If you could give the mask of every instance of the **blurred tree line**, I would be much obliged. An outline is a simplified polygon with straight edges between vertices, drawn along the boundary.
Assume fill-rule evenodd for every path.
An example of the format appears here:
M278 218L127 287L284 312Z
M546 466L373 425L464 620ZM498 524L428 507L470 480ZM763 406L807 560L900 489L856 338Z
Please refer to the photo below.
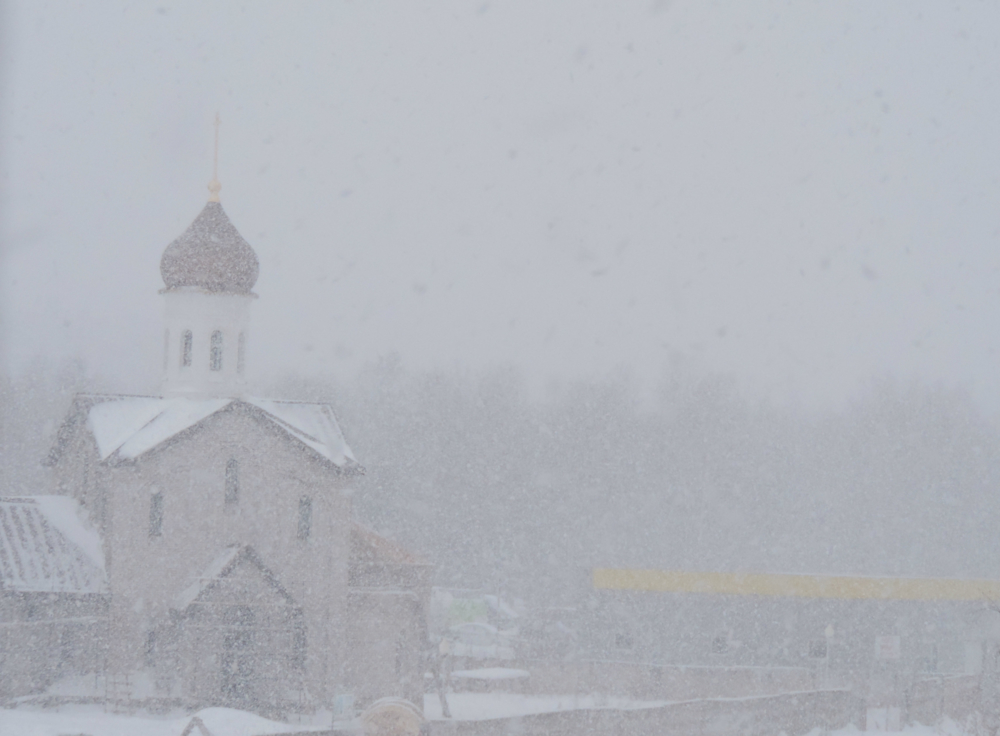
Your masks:
M517 371L506 367L484 372L408 370L389 356L348 381L283 379L259 393L280 398L327 401L335 407L348 440L368 474L355 485L355 513L359 518L438 564L437 581L445 585L488 588L536 605L568 605L578 600L593 566L622 566L707 570L996 578L1000 574L999 429L962 391L883 380L870 383L850 405L836 410L805 410L745 397L728 377L674 368L665 374L651 402L625 378L558 386L544 399L532 398ZM3 496L45 492L49 483L41 464L74 391L101 388L75 364L53 371L41 365L1 384Z

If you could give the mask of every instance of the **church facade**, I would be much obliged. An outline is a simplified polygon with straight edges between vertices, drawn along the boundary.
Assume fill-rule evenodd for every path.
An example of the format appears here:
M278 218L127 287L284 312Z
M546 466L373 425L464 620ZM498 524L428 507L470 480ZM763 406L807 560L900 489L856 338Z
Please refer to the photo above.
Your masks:
M325 404L264 399L246 395L245 382L249 313L258 272L258 258L224 213L215 188L208 203L184 234L167 247L161 259L165 313L162 396L85 395L77 396L48 458L58 495L76 499L102 543L106 645L89 666L104 674L109 701L154 699L195 705L216 704L283 711L330 706L339 695L350 693L359 705L387 695L421 702L426 603L430 592L430 567L417 557L352 519L350 489L363 470L345 440L332 408Z

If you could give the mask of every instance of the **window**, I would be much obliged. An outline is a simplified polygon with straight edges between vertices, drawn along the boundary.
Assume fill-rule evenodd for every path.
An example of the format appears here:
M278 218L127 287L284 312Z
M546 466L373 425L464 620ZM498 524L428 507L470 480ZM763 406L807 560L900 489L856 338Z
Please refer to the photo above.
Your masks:
M77 662L79 658L83 644L86 638L84 634L84 628L82 624L74 623L65 625L59 635L60 654L59 667L71 666Z
M245 365L245 348L246 344L245 333L240 332L238 338L237 372L241 375L244 373Z
M634 645L633 637L629 633L623 632L618 632L615 637L615 647L619 649L632 649Z
M146 667L152 667L156 665L157 643L157 635L155 630L150 630L147 633L144 649L144 663Z
M306 629L304 624L301 620L301 616L297 616L295 621L293 630L292 659L293 667L299 671L304 671L306 664L307 646Z
M149 525L149 536L154 537L161 536L162 532L163 518L163 496L162 492L156 492L150 496Z
M407 649L406 634L402 630L397 636L395 648L395 672L397 681L403 677Z
M210 369L213 371L220 371L222 368L223 339L221 331L215 330L211 336L210 359Z
M164 370L168 370L168 360L169 350L170 334L169 330L165 330L164 337L165 338L164 349L163 366Z
M191 366L192 362L193 334L189 329L182 332L182 366L187 367Z
M810 642L809 647L809 657L820 659L827 657L827 643L826 639L817 639Z
M225 478L225 505L231 505L236 504L239 499L238 463L236 459L232 458L226 463Z
M712 640L711 649L711 654L724 654L729 651L729 639L728 632L717 636Z
M310 537L311 529L311 523L312 505L311 498L307 497L302 497L299 502L298 526L297 537L302 540L306 540Z
M254 627L256 618L253 608L243 605L232 605L226 607L223 611L222 619L224 625L235 627Z
M248 702L252 696L252 684L258 674L259 658L256 651L255 630L256 617L253 609L248 606L237 605L226 607L222 613L222 623L225 628L222 640L221 667L222 672L221 689L226 697L234 700Z

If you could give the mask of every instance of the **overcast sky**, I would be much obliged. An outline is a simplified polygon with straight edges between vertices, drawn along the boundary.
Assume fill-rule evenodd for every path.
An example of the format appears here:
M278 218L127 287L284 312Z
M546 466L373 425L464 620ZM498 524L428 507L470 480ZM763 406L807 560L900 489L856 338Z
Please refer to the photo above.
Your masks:
M203 207L211 172L214 113L221 113L220 173L223 206L260 258L249 369L262 379L286 373L348 377L379 355L397 351L411 368L515 364L537 388L554 378L594 377L624 370L651 385L677 355L709 369L734 374L748 390L811 406L839 406L871 377L890 375L966 387L987 410L1000 410L1000 134L1000 5L978 2L550 2L50 3L34 0L4 5L0 113L2 196L2 335L7 365L21 372L37 357L82 357L89 369L127 390L154 389L163 363L159 255Z

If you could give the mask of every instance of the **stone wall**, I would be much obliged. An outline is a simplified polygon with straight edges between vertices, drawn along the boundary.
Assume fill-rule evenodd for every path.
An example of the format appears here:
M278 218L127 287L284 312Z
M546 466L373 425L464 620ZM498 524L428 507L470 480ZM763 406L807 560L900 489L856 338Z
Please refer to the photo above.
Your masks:
M107 596L95 594L77 595L0 591L0 700L40 692L59 677L100 672L103 667L107 643Z
M863 727L863 702L846 689L821 691L750 698L696 700L643 709L590 709L541 714L513 718L455 722L437 721L429 723L432 736L502 736L506 734L561 736L642 736L656 734L675 734L687 736L772 736L776 733L804 734L815 728L831 731L852 724Z
M530 671L531 677L526 692L535 694L599 693L649 700L688 700L706 698L755 696L814 690L820 687L845 686L847 682L824 682L822 673L810 668L778 667L726 667L654 665L623 662L583 661L557 662L523 661L513 665Z
M928 724L936 724L943 716L958 721L965 720L976 711L979 705L980 684L979 677L974 675L959 675L938 677L919 680L913 684L908 693L904 717L907 721Z

